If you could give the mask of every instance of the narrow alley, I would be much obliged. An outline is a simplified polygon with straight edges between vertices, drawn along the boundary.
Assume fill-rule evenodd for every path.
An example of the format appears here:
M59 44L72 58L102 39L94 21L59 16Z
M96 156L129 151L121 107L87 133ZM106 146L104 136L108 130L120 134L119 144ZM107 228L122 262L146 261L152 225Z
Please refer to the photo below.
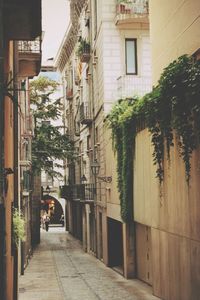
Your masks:
M97 299L106 300L116 300L120 299L127 300L155 300L160 298L152 296L150 287L136 280L127 280L111 269L106 267L103 263L83 251L79 242L69 234L65 232L63 228L51 228L47 233L43 231L41 234L41 242L35 251L33 256L26 270L25 275L19 278L19 300L74 300L93 300Z

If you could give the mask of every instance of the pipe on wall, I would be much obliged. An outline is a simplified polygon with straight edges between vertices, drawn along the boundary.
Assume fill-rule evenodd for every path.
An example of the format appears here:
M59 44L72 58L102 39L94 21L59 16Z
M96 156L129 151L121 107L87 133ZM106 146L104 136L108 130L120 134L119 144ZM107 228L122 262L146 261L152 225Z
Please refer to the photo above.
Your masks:
M4 195L4 37L3 14L3 10L4 0L0 0L0 299L5 299L6 289L6 260L5 253L6 249L5 242L5 218Z
M14 204L14 208L18 208L19 206L19 202L18 204L19 198L19 188L18 183L19 179L18 172L19 161L18 156L18 85L17 78L16 74L18 73L18 42L14 42L14 53L13 62L14 70L13 68L14 84L14 92L13 111L13 115L14 121L13 119L14 127L14 142L13 140L14 147L13 152L14 150ZM16 300L18 299L18 251L17 247L14 247L14 279L13 277L14 282L13 295L13 299Z

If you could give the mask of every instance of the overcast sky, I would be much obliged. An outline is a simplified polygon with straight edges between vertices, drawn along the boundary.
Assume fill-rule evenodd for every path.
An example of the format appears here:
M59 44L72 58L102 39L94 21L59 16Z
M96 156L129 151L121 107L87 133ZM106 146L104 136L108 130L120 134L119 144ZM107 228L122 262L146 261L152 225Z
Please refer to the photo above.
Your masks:
M48 58L55 57L68 25L69 19L69 1L67 0L42 0L42 29L44 32L44 36L42 46L42 60L43 62L47 60Z

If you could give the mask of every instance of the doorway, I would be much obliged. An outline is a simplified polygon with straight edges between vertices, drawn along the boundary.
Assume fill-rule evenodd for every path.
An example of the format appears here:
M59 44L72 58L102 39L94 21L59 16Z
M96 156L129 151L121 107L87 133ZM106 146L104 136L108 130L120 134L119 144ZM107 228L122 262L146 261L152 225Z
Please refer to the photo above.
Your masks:
M136 222L136 254L137 274L137 278L149 284L150 285L152 285L152 253L151 248L152 250L151 243L151 228L145 225L140 224Z
M108 238L108 265L113 268L120 273L123 274L123 261L124 263L123 254L123 239L122 224L121 222L111 218L107 218Z

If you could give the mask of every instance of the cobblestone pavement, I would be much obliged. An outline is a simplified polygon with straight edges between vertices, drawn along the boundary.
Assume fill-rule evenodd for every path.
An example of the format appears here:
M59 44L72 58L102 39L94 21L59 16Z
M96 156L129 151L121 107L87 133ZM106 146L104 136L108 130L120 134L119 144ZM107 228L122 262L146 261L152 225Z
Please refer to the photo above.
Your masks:
M105 265L93 256L86 253L82 250L80 243L69 234L64 232L63 228L50 228L49 232L42 231L41 236L41 243L36 249L24 275L19 277L19 300L107 300L153 300L160 299L151 295L151 288L137 280L127 280Z

